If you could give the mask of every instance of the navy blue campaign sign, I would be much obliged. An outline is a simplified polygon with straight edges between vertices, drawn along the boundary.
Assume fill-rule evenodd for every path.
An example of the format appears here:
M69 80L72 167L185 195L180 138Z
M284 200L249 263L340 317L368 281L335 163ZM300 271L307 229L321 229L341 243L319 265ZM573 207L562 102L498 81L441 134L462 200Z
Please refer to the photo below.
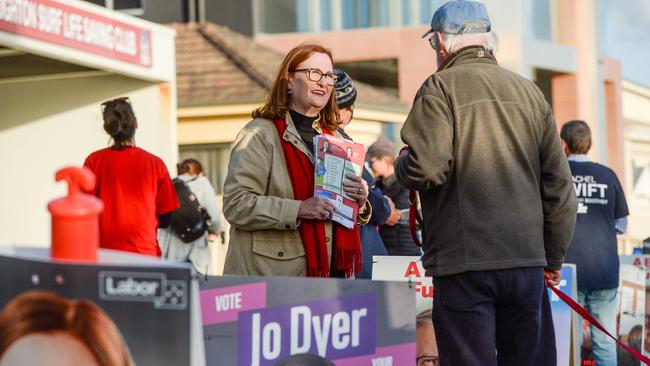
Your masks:
M557 358L557 366L568 366L571 364L572 324L572 309L566 304L556 295L552 293L550 289L547 289L550 300L556 340ZM577 297L575 265L570 264L566 264L562 266L561 280L557 288L564 293L575 300ZM574 327L578 329L580 323L576 321ZM577 365L577 361L572 364Z
M203 357L195 348L202 346L199 320L195 322L191 312L199 313L195 298L197 289L192 283L192 269L190 265L169 263L156 258L123 252L101 249L98 253L98 263L86 264L50 260L49 248L32 248L18 247L0 249L0 310L20 295L33 290L43 291L69 299L83 299L93 302L104 311L120 331L136 364L141 365L203 365Z
M291 355L307 353L319 355L333 362L338 366L381 365L413 365L415 358L415 306L412 291L406 283L378 282L359 280L264 277L210 277L207 281L201 284L201 302L207 365L244 366L270 366Z

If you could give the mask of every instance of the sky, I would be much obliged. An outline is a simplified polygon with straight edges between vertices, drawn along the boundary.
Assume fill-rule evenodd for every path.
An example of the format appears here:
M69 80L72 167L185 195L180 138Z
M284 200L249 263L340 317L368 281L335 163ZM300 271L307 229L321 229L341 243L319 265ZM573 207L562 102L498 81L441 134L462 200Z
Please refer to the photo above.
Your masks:
M603 25L599 35L603 40L602 49L605 55L622 60L624 79L650 87L650 0L598 0L598 7L600 19L599 23Z

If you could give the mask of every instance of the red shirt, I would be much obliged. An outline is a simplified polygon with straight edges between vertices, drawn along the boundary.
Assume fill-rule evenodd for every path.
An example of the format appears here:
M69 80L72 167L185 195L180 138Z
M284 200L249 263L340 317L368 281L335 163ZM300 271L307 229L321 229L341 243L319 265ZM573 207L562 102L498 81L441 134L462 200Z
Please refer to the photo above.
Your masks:
M160 158L137 147L131 147L121 150L107 148L94 152L86 158L84 165L96 175L97 181L94 193L89 191L104 202L104 210L100 216L100 247L126 251L155 256L160 256L161 252L157 242L158 215L167 213L177 209L179 205L173 185L166 167Z

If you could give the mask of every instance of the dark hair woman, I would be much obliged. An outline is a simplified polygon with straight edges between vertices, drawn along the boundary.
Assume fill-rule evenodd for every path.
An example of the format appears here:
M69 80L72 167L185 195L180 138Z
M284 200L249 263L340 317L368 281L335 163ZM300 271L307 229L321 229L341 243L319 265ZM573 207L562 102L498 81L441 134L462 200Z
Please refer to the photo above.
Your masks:
M314 196L314 159L313 138L318 134L327 134L342 137L337 129L339 118L333 91L336 77L333 73L331 51L317 45L303 44L291 50L282 63L265 105L253 112L254 119L240 131L233 148L224 187L224 215L231 224L230 241L224 269L225 274L295 276L313 276L352 275L361 269L361 257L358 230L346 228L330 221L336 206L329 200ZM359 177L350 174L343 183L343 190L359 204L358 223L366 223L372 211L366 199L368 194L367 184Z
M100 247L156 256L161 254L156 237L156 228L168 226L170 213L178 207L178 201L168 171L160 158L135 146L134 136L138 125L131 105L128 98L119 98L102 103L102 112L105 130L113 141L112 146L92 153L86 159L83 165L95 173L97 181L93 194L103 200L105 208L100 217Z

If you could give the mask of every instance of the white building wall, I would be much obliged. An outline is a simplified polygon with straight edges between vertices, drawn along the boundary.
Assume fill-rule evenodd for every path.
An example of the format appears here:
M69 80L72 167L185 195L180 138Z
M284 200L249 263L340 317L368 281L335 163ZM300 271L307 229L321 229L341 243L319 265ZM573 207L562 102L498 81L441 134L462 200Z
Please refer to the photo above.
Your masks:
M625 185L624 189L630 212L628 232L626 237L637 243L650 236L650 116L648 112L650 108L650 89L624 81L622 100L624 123L624 153L625 175Z
M101 102L118 96L130 96L139 124L136 134L136 145L159 156L164 160L171 172L177 160L175 94L173 84L158 84L113 74L97 73L93 76L48 80L37 80L0 84L0 98L3 108L3 116L0 120L0 155L2 162L3 178L0 182L0 201L2 205L0 212L0 246L12 244L50 246L50 219L46 206L49 201L66 194L66 184L53 182L56 170L69 165L81 166L86 156L93 151L108 146L108 135L103 131L100 107Z

